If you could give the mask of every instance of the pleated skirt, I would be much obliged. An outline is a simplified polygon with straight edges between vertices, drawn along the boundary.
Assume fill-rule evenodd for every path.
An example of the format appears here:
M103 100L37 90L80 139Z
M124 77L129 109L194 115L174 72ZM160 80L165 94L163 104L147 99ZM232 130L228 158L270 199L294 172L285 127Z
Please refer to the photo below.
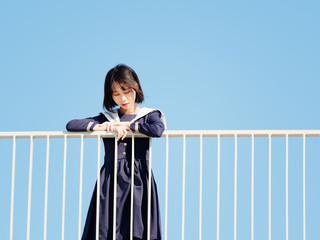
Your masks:
M140 239L147 240L147 233L148 221L147 217L148 207L148 184L149 180L148 173L148 161L142 160L135 160L134 169L133 213L133 236ZM131 160L123 159L118 159L117 172L117 185L116 230L116 240L122 240L130 238L130 221L131 199ZM114 208L113 204L114 198L114 166L113 161L106 161L100 171L99 220L99 240L113 240L113 214ZM161 239L161 227L159 203L158 198L157 187L151 171L151 206L150 229L150 239ZM96 240L96 210L97 188L97 183L94 189L89 207L82 237L82 240Z

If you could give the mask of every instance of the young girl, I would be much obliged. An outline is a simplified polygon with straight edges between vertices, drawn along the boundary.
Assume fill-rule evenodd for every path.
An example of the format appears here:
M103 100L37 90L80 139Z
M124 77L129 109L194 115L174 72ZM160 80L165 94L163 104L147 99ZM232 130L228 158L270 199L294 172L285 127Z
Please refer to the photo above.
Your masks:
M118 146L117 177L116 228L116 240L124 240L130 238L131 183L131 162L132 142L131 138L126 138L128 131L134 132L138 132L150 137L161 137L166 125L163 113L159 109L140 108L137 104L143 102L144 98L143 92L137 75L132 68L125 65L117 65L107 73L105 80L103 105L108 111L91 118L70 120L67 125L67 131L112 131L117 133L117 142ZM148 184L149 178L148 174L149 146L149 138L135 138L134 145L134 185L133 208L133 235L134 239L147 239L147 235L148 219L147 214L148 210ZM103 138L105 149L104 165L101 167L100 175L99 240L109 240L113 239L113 199L114 160L115 140L112 138ZM156 183L151 175L151 206L150 229L150 239L161 239L160 215ZM82 240L95 240L96 226L96 184L91 200L83 233Z

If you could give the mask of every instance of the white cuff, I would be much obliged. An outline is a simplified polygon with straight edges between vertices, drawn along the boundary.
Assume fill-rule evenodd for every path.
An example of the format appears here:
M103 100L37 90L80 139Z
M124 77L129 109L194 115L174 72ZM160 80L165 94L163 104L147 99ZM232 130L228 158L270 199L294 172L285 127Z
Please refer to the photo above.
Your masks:
M87 127L87 130L88 132L91 131L90 129L93 124L93 122L90 122Z
M139 132L138 124L140 123L136 122L135 125L135 132Z

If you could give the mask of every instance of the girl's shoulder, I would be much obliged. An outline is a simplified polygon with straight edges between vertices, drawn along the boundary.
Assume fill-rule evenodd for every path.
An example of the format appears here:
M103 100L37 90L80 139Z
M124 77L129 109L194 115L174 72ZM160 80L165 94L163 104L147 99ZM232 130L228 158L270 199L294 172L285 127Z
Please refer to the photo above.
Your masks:
M131 122L134 122L141 118L142 118L154 115L156 114L159 115L161 122L163 122L166 128L166 122L164 113L159 109L155 108L150 108L144 107L140 109L136 116ZM100 112L100 114L106 117L106 119L110 121L111 122L120 122L120 120L118 110L114 111L116 112Z
M136 117L133 121L135 121L139 119L140 118L147 116L155 115L159 116L161 122L164 124L166 130L166 121L164 113L163 114L162 110L154 108L148 108L144 107L142 108L141 108Z
M141 117L157 112L159 112L160 116L163 116L164 118L164 113L159 109L155 108L151 108L143 107L143 109L142 107L138 113L137 112L137 117Z

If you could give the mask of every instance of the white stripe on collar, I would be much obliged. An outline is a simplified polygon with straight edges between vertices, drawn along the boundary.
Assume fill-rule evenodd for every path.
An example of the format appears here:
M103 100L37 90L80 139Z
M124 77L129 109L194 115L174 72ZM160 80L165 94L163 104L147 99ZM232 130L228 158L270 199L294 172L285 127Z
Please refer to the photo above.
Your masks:
M154 111L159 111L161 114L160 120L164 125L166 130L166 122L165 117L163 113L160 109L156 109L143 107L144 108L141 108L134 119L129 122L132 123L150 113ZM120 122L120 119L118 114L118 110L117 108L116 112L112 113L113 112L100 112L100 114L102 114L111 122Z

